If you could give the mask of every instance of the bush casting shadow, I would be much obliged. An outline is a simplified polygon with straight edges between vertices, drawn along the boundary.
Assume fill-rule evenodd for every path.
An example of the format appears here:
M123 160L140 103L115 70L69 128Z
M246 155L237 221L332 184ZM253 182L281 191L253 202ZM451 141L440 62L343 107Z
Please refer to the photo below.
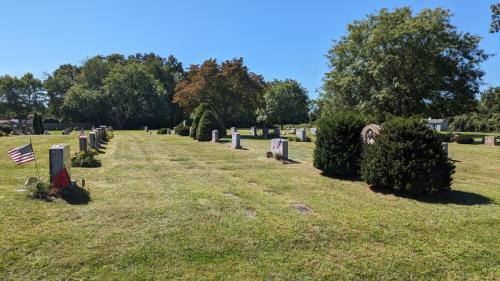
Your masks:
M323 176L326 177L333 179L345 181L363 181L363 180L360 175L337 175L332 173L328 173L323 171L323 172L319 173Z
M61 198L64 200L68 203L74 205L81 205L88 204L90 201L90 192L82 188L77 185L73 185L73 186L68 187L61 190L60 193Z
M411 199L422 202L436 204L451 204L471 206L474 205L483 205L492 203L494 201L492 199L476 193L462 191L456 190L452 190L439 192L435 194L424 194L420 196L415 196L399 191L395 191L389 188L383 187L379 187L371 186L370 189L374 192L386 195L393 195L404 198Z

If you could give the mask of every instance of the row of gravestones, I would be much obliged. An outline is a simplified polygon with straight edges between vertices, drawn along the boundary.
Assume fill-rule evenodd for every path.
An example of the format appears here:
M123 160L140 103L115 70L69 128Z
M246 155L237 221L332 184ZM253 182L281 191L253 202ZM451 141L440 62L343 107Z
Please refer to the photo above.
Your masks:
M71 178L71 171L70 148L70 144L54 144L49 149L49 166L50 182L52 182L55 176L56 176L60 173L62 169L66 169L69 177ZM107 126L102 126L93 129L89 134L88 142L87 137L82 129L79 139L79 151L82 152L86 151L90 148L93 149L97 149L100 147L100 143L104 142L104 135L106 134Z

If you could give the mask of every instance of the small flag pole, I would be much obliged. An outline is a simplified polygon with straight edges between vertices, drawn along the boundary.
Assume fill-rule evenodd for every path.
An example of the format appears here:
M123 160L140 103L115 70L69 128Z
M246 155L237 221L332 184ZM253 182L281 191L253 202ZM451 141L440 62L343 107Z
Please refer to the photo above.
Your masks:
M36 156L34 148L32 144L32 141L30 137L30 144L33 151L34 156L34 160L37 172L37 175L40 180L40 177L37 163L36 158Z

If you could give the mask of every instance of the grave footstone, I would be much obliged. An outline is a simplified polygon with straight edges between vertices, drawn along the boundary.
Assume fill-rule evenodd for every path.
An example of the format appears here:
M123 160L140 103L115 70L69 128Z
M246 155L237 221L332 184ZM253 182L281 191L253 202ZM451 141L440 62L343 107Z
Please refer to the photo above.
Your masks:
M87 144L87 136L85 135L80 135L79 138L79 151L82 152L86 152L88 147Z
M257 136L257 128L253 126L253 127L250 128L250 135L253 136Z
M485 136L484 139L484 144L490 146L495 146L497 145L496 138L495 136Z
M288 159L288 140L284 140L279 138L276 138L271 140L271 152L276 158L276 154L277 155L281 156L284 160Z
M70 167L71 169L70 154L70 148L69 144L57 144L51 146L49 150L49 160L50 182L52 183L54 177L60 173L63 168L66 168L68 174L71 179L71 174Z
M219 131L217 130L212 130L212 142L216 143L217 142L219 141Z
M298 140L298 141L303 142L307 141L307 139L306 130L303 128L301 128L296 130L296 136Z
M96 137L97 139L96 132L97 131L91 131L89 134L89 145L91 149L95 149L99 148L97 146L97 142Z
M241 149L240 140L240 134L241 133L236 132L232 133L232 145L231 143L232 148L237 149Z

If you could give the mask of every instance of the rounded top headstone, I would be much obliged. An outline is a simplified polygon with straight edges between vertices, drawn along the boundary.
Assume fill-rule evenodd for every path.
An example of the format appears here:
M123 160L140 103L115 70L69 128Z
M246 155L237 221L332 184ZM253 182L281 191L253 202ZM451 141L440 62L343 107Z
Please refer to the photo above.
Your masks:
M376 137L380 134L381 128L379 125L375 124L369 124L362 129L361 136L362 140L364 144L373 144L374 142Z

